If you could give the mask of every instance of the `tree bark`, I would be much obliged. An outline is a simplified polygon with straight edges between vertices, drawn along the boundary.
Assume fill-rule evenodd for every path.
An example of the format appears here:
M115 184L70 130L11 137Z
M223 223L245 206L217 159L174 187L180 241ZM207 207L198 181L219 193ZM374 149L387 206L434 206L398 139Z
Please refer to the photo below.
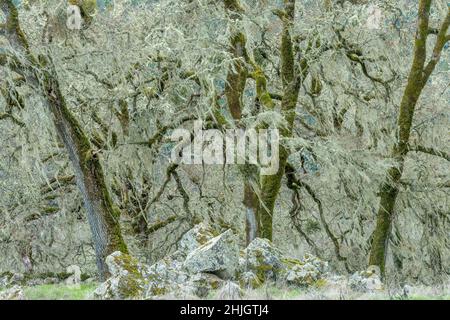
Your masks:
M119 209L114 207L110 195L109 191L106 185L103 170L98 156L92 149L89 141L81 126L73 116L67 107L65 100L60 91L59 85L55 75L44 71L45 78L43 88L45 94L52 114L55 127L66 148L74 170L78 187L83 197L84 202L93 239L96 255L96 260L99 276L102 281L109 277L109 272L105 262L106 257L115 251L128 252L127 248L121 234L119 221L120 215Z
M295 67L293 47L290 32L294 21L295 13L295 0L284 0L284 11L282 16L283 24L283 29L281 41L281 74L284 91L281 103L281 111L287 123L287 127L279 129L281 137L291 137L295 118L295 111L302 78L298 73ZM279 151L279 167L277 173L273 175L261 176L261 202L258 209L258 214L261 220L261 237L272 240L273 218L275 203L278 196L287 161L289 154L284 146L280 144Z

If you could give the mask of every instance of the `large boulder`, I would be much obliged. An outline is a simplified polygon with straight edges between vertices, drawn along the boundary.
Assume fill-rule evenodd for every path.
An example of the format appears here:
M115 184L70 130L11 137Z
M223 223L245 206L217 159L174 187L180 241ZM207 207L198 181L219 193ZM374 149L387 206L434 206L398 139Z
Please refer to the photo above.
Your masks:
M0 292L0 300L25 300L25 296L23 290L20 286L16 285L6 290Z
M218 236L213 238L188 254L184 263L184 266L190 274L204 273L212 273L224 278L232 278L235 276L239 261L239 250L237 237L233 234L232 230L228 230Z
M280 250L274 247L272 243L269 240L260 238L255 238L244 251L240 261L240 270L244 272L249 271L253 273L259 278L260 282L263 282L268 279L272 279L273 280L277 278L277 273L283 269L282 254Z
M145 299L152 299L161 296L169 295L181 297L187 294L186 290L184 290L184 285L189 281L189 274L186 273L183 268L183 263L169 256L159 261L148 268L145 277L146 281L145 292Z
M144 277L146 273L146 266L142 265L134 258L129 255L118 251L113 253L106 258L106 263L111 274L110 278L99 286L93 293L93 298L107 300L130 299L138 299L142 297L144 292L146 281Z
M214 229L208 224L204 222L196 225L191 229L183 235L178 244L178 251L186 255L191 252L203 245L218 235Z

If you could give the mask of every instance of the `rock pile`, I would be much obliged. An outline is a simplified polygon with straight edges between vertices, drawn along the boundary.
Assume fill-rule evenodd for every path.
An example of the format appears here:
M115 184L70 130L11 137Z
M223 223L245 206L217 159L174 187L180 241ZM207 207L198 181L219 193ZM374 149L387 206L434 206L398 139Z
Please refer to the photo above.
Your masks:
M316 257L308 255L301 260L286 257L267 240L256 238L245 250L239 250L238 238L230 229L218 235L214 229L204 223L197 225L185 234L180 241L178 250L150 267L142 264L130 256L116 251L105 260L112 276L95 290L93 297L97 299L157 299L161 297L186 298L203 298L208 296L212 290L219 290L219 294L223 299L242 297L242 289L257 288L267 281L295 286L306 286L313 285L324 277L326 273L327 264Z
M383 284L381 280L381 275L379 267L375 266L369 266L366 271L357 272L352 275L349 279L348 284L350 288L356 291L361 292L371 292L383 290Z
M0 292L0 300L25 300L25 296L23 290L20 286L17 285L13 286L13 287Z

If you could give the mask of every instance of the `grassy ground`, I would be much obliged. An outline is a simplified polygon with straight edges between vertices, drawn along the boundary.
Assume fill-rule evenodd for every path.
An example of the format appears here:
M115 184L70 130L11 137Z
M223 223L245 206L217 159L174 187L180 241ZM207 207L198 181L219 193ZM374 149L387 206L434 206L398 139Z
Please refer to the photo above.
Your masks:
M98 284L92 283L87 284L82 284L78 287L74 286L73 287L60 284L38 285L39 286L28 287L24 288L25 297L30 300L83 300L88 298L88 295L94 291L97 285Z
M357 294L354 292L348 292L343 297L327 290L320 290L282 289L272 286L246 291L244 299L260 299L264 300L268 299L295 300L326 299L342 299L387 300L405 299L402 297L389 296L385 293L363 294ZM89 294L93 292L98 284L94 283L82 283L79 287L69 286L62 284L56 284L42 285L24 288L25 297L29 300L84 300L89 298ZM406 299L411 300L450 300L450 294L413 294ZM214 291L209 294L207 299L215 299L219 291Z

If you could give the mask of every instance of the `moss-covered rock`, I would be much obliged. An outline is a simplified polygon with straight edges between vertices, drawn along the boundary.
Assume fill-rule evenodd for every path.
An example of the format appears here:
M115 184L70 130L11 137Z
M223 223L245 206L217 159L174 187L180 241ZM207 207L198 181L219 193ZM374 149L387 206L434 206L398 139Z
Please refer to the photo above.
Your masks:
M313 285L317 287L326 284L321 280L325 280L324 279L328 264L320 259L310 254L306 254L302 260L291 258L283 258L282 261L285 267L281 274L283 279L288 285L301 286L313 286Z
M106 258L106 263L111 274L110 278L99 286L93 293L93 297L97 299L137 299L142 297L144 292L145 286L147 281L144 277L146 267L138 262L136 259L127 254L118 251L113 253Z
M349 279L348 284L350 288L356 291L361 292L368 292L381 291L385 288L381 280L381 274L379 266L369 266L367 270L359 272L354 273Z
M169 295L182 296L186 294L185 290L183 290L183 286L189 281L189 276L183 269L183 265L182 261L178 260L178 254L169 256L159 261L148 268L145 274L146 284L144 297L147 299L152 299L161 296Z
M194 295L202 298L207 297L209 293L213 291L218 289L223 286L224 282L222 279L213 274L203 273L198 274L194 275L190 278L188 285L188 291Z
M255 238L244 251L244 256L240 263L245 263L244 269L253 273L256 275L261 283L269 279L275 280L279 272L284 267L281 261L282 257L281 251L273 246L273 245L268 239Z
M248 271L243 273L239 276L239 283L242 288L249 289L254 289L259 288L262 284L261 280L259 278L255 273Z
M183 235L179 242L179 251L187 255L189 253L203 245L213 238L218 235L215 230L215 229L210 226L206 223L199 223Z

